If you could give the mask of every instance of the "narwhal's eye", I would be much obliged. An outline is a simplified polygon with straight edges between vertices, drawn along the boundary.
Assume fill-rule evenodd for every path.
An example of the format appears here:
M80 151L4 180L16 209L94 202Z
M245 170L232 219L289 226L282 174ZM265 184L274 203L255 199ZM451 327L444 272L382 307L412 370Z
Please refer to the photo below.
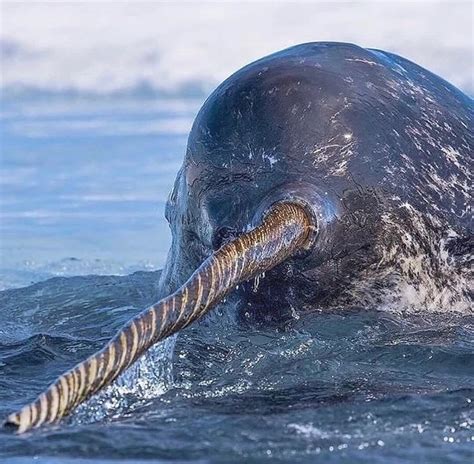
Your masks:
M215 251L226 243L233 239L238 235L235 229L230 227L224 226L216 230L213 236L212 241L212 245Z

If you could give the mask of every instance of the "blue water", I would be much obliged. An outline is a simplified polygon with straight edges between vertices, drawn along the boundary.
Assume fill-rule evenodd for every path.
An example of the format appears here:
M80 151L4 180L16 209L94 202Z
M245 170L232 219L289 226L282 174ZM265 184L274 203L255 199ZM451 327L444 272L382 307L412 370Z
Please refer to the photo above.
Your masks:
M474 316L438 313L392 313L348 307L330 313L308 312L282 326L256 326L237 322L231 304L217 308L208 318L148 354L147 358L97 398L93 398L63 423L19 436L0 431L0 461L9 463L122 462L244 462L333 463L472 462L474 447ZM185 151L186 133L201 100L100 99L69 98L10 98L2 104L0 228L1 245L0 291L0 417L33 399L56 376L102 346L126 320L156 300L158 276L169 246L169 231L163 217L164 204Z
M93 272L107 273L118 272L125 273L140 269L155 269L163 264L168 248L170 236L164 216L164 205L185 152L187 132L202 99L104 99L25 97L2 100L0 207L0 233L1 243L0 288L29 283L48 276Z

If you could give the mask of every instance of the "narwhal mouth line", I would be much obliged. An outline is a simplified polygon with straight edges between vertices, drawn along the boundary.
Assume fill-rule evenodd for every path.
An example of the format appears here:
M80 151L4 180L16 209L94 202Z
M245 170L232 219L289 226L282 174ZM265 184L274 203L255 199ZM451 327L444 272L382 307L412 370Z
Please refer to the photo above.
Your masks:
M104 348L59 377L47 390L39 395L36 400L16 412L9 415L4 425L8 429L21 433L46 423L54 423L74 410L77 406L113 381L154 344L177 332L201 317L226 296L235 286L271 269L288 258L307 248L313 243L317 226L315 218L301 202L282 200L265 209L259 224L253 229L226 243L202 263L183 286L175 292L139 314L126 324Z

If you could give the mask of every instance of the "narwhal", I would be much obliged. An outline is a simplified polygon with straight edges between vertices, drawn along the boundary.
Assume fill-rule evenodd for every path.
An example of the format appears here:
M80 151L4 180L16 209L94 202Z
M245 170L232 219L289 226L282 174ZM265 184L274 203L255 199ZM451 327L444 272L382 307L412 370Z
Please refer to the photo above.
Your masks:
M6 424L21 433L46 423L56 422L115 379L153 345L197 320L233 292L241 312L264 320L315 307L330 310L351 305L368 307L393 301L427 310L464 310L469 307L468 253L472 246L470 207L471 195L473 104L470 98L444 80L417 65L393 54L342 43L309 43L290 48L253 62L231 76L210 95L197 115L189 137L186 155L165 210L174 237L161 281L162 300L133 318L104 348L59 377L43 394L7 419ZM252 281L265 273L257 288Z

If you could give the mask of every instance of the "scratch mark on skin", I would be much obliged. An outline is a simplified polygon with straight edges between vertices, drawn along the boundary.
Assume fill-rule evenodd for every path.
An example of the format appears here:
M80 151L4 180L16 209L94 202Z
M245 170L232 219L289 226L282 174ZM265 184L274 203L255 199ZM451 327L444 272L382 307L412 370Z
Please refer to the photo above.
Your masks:
M356 58L346 58L345 61L354 62L356 62L368 64L372 66L381 66L380 64L373 61L368 60L364 59Z

